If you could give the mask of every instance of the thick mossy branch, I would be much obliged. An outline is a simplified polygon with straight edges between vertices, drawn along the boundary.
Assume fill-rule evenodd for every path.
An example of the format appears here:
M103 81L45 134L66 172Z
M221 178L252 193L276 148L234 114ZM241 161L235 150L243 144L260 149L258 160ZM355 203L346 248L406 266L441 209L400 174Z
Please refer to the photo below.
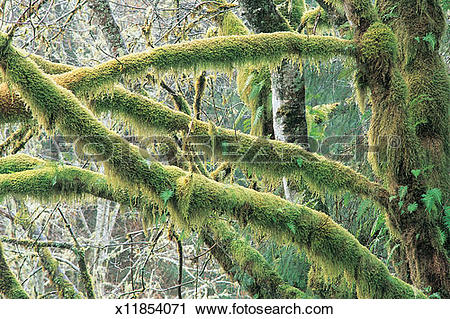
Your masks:
M183 225L198 225L200 221L208 218L210 209L215 209L251 224L276 238L294 242L306 250L311 258L321 263L331 274L343 272L351 281L356 279L360 297L391 298L401 298L414 297L415 293L411 287L390 276L383 264L365 248L360 245L346 230L336 224L327 216L302 206L295 205L270 194L263 194L244 188L216 183L198 175L185 175L184 179L189 179L190 186L187 211L178 214L176 209L172 211ZM10 174L0 175L0 194L11 194L41 198L54 198L58 195L68 196L73 189L73 194L88 193L97 196L121 202L141 205L149 201L130 196L126 189L121 188L114 190L102 175L73 167L56 167L52 164L46 164L46 167ZM240 241L229 243L233 255L244 269L257 279L266 274L273 281L274 287L278 280L271 272L266 273L266 266L258 264L260 268L250 269L250 258L260 259L255 252L250 253ZM224 226L213 225L212 229L225 241L231 235ZM294 293L293 287L278 285L278 293L287 297ZM176 168L169 168L183 173ZM11 161L15 158L9 157Z
M155 101L130 92L120 87L115 87L112 94L104 94L99 96L91 103L91 107L97 112L111 111L126 119L143 130L145 129L163 133L178 131L190 132L191 140L207 152L221 159L275 178L280 178L284 176L295 178L305 178L312 187L321 192L326 190L337 193L349 191L358 195L368 197L384 206L387 205L389 194L381 185L374 183L351 169L339 163L309 152L297 145L256 137L220 127L215 128L216 134L211 136L210 124L196 120L180 112L175 111ZM212 149L213 145L217 146Z
M127 55L120 58L114 59L91 68L79 68L67 73L55 76L56 82L72 91L77 95L93 93L116 82L124 76L136 76L147 73L150 68L157 73L177 71L194 71L203 69L228 70L247 64L277 64L285 57L327 58L339 55L350 56L354 54L353 42L332 37L318 36L306 36L288 32L279 33L220 37L192 41L180 44L167 45L145 52Z
M237 89L241 99L251 111L251 129L250 134L257 136L273 136L273 122L271 98L270 99L271 89L271 76L269 67L267 65L259 67L250 65L238 69L237 78ZM233 12L227 12L216 18L217 23L219 27L219 35L225 36L238 35L247 35L251 32L238 17Z
M306 250L311 258L319 262L331 273L343 272L350 280L355 281L359 297L368 298L413 298L422 296L413 287L390 275L386 266L357 241L349 232L337 224L328 216L303 206L293 204L271 194L261 193L238 186L221 184L196 174L189 174L177 168L154 163L148 164L138 152L118 136L101 125L87 109L67 90L59 86L39 70L35 63L22 57L13 47L8 44L4 36L0 36L0 46L1 50L0 63L7 79L15 87L43 124L49 125L52 121L64 133L69 135L94 136L93 143L87 145L91 151L100 154L99 159L103 160L110 176L133 186L140 186L161 203L160 195L165 191L174 190L174 195L167 203L172 217L182 225L201 226L208 218L211 211L227 214L243 223L248 223L275 238L294 242L301 248ZM315 169L312 155L306 152L303 163L307 170ZM222 145L222 141L217 139L217 130L211 127L208 131L215 135L217 141L216 145ZM186 186L187 194L178 192L179 186ZM178 209L179 199L183 204L183 209Z
M4 254L4 250L2 242L0 240L0 292L4 298L11 299L29 299L28 294L24 290L22 286L19 282L16 277L12 272L9 267Z
M268 140L221 128L216 128L217 134L210 137L210 124L196 120L181 112L175 111L154 100L132 93L120 87L114 87L111 93L97 96L91 103L91 108L96 112L112 112L128 120L143 132L172 133L176 131L190 132L193 139L197 136L207 153L213 153L222 160L236 163L242 166L273 177L278 178L285 176L293 178L304 178L318 191L328 190L334 193L340 193L348 191L371 199L383 206L387 206L389 194L381 185L374 183L346 166L309 152L299 146L278 141ZM26 110L24 101L17 97L14 102L20 104L21 114ZM85 136L87 131L80 127L81 136ZM213 145L218 146L214 149L210 149ZM9 93L1 89L1 93Z
M11 195L23 197L28 196L42 200L57 200L61 197L68 198L75 198L85 195L91 195L118 202L122 204L140 209L144 214L148 215L153 213L153 204L151 198L140 192L131 192L129 188L123 187L116 183L110 183L104 175L75 167L65 166L57 166L53 163L43 161L24 155L4 157L0 163L0 170L13 167L15 170L8 169L8 173L0 176L0 196ZM210 221L203 229L202 234L210 246L214 246L212 253L226 271L238 281L253 295L263 298L301 298L305 295L299 290L286 284L258 252L239 237L231 228L221 221ZM28 240L19 240L0 237L0 242L16 243L28 247L51 247L75 250L74 246L68 243ZM248 286L235 274L242 272L244 270L252 279L252 285ZM20 162L22 165L13 165L14 162ZM30 162L28 166L22 164L26 161ZM227 256L231 252L231 257Z
M236 268L230 260L234 260L240 269L248 273L253 279L247 288L253 296L265 299L271 299L275 298L290 299L305 298L306 296L303 292L285 283L278 273L276 273L261 254L242 238L237 233L237 232L224 221L218 219L209 222L207 230L202 231L202 236L206 242L212 242L220 243L216 249L221 249L219 262L225 270L233 275L234 278L239 277L239 273L233 270ZM232 255L233 259L229 259L228 255Z
M104 175L72 166L62 166L52 162L48 162L31 157L27 155L20 154L6 157L0 159L0 196L12 195L21 197L28 196L42 200L58 200L62 197L69 198L88 194L120 203L127 206L138 207L145 213L152 211L153 204L149 199L145 199L143 194L138 191L132 191L126 187L121 187L107 181Z
M0 40L3 44L3 53L1 57L2 68L7 78L17 90L32 110L34 115L43 126L49 130L53 130L57 126L64 134L81 137L81 146L85 146L85 150L98 155L96 159L104 162L106 167L112 170L113 175L121 180L133 182L141 181L143 185L152 185L157 196L164 191L174 188L167 173L159 163L148 164L140 154L136 147L132 146L119 136L106 128L94 117L92 113L83 106L71 92L57 85L51 78L40 71L34 62L26 59L10 46L4 47L6 39L1 35Z
M60 74L68 72L73 70L77 68L77 67L70 65L60 63L50 62L38 55L34 54L30 54L30 58L36 63L41 70L47 74L53 75L56 74Z

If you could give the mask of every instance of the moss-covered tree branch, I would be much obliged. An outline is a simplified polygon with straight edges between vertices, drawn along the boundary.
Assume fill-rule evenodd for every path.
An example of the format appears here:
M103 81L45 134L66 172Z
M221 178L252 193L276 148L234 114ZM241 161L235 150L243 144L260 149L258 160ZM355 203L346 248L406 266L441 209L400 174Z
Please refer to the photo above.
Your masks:
M120 87L116 87L113 94L104 94L99 96L92 101L91 106L96 112L112 111L141 128L151 129L157 132L166 133L176 131L190 132L194 143L196 135L203 145L196 143L210 153L213 152L216 157L276 178L280 178L284 176L295 178L305 178L316 190L321 191L327 190L336 193L349 191L358 195L367 197L384 206L388 203L389 194L382 186L369 180L351 169L339 163L305 150L300 146L253 136L231 130L218 127L214 128L214 134L211 133L211 124L192 119L189 115L174 111L160 103L130 92ZM205 141L204 137L211 137Z
M261 254L242 238L237 234L235 230L224 221L217 219L208 223L208 228L201 230L201 236L210 247L222 267L234 278L238 280L244 270L251 276L252 281L244 286L253 296L265 299L281 298L285 299L292 298L305 298L306 295L300 290L285 283L277 272L276 273Z
M116 183L110 183L104 175L75 167L65 166L57 166L53 163L40 160L24 155L16 155L0 159L0 171L7 172L0 176L0 195L29 196L42 200L56 200L63 196L67 198L74 198L86 195L91 195L118 202L124 205L135 207L141 210L143 214L151 214L153 205L151 199L141 192L130 192L129 188L123 187ZM261 298L303 298L304 294L299 290L286 284L261 255L245 241L239 238L238 234L224 222L212 220L204 226L201 234L212 250L213 255L228 274L238 281L251 295ZM74 245L59 242L10 239L3 236L0 241L19 244L28 247L51 247L75 250ZM252 284L248 287L241 277L246 272L252 279ZM22 164L28 162L28 167Z
M311 153L296 145L255 137L235 131L216 127L213 139L207 140L203 138L211 136L211 124L195 120L181 112L177 112L153 100L128 91L120 87L113 87L112 92L99 95L91 101L90 106L97 113L110 111L131 122L142 131L168 133L176 131L190 132L191 136L200 136L204 147L211 153L211 146L216 145L215 155L225 161L234 162L250 169L279 178L285 176L295 178L305 178L316 190L321 191L327 190L336 193L348 191L358 195L370 198L384 207L388 206L389 193L380 185L371 181L340 163L329 160L324 157ZM12 106L3 109L17 110L11 113L14 120L18 114L28 118L31 114L27 110L25 102L19 97L15 98L9 102ZM9 96L9 90L5 84L0 90L0 96ZM51 71L51 63L47 63L45 67ZM255 151L260 153L258 158L254 159ZM228 147L230 151L222 151ZM7 112L2 114L7 117ZM299 165L299 159L303 165Z
M2 243L0 240L0 292L5 298L10 299L28 299L29 297L19 282L16 277L12 272L9 267L4 254L4 248Z
M105 128L70 92L56 84L51 78L40 71L36 64L20 55L8 42L5 36L0 35L0 64L8 81L13 85L31 108L40 123L47 127L57 126L64 134L96 137L85 144L89 151L98 154L97 159L103 161L109 176L131 186L140 188L162 204L161 194L172 189L175 195L167 202L172 218L181 225L201 226L208 218L211 210L226 214L244 223L250 224L273 237L294 242L301 248L306 250L311 258L319 262L331 273L344 272L348 279L356 282L358 296L368 298L413 298L419 295L413 287L390 275L386 266L357 241L349 232L332 221L330 217L306 207L290 203L272 194L264 194L238 186L221 184L199 175L187 173L177 168L146 161L137 150L114 133Z
M278 239L292 241L308 251L310 258L319 262L331 273L338 273L342 271L351 279L358 278L359 297L396 298L414 297L416 292L409 286L390 275L386 267L355 240L348 232L333 222L329 217L302 206L296 205L270 194L263 194L244 188L216 183L198 175L191 175L190 185L192 193L189 211L184 213L172 208L172 215L182 226L201 225L209 215L205 213L210 207L252 225ZM86 193L132 205L139 203L145 208L150 199L130 195L128 188L115 187L115 191L102 175L74 167L60 167L47 163L43 168L42 161L31 159L27 171L0 175L0 195L12 194L16 196L31 196L42 199L57 199L62 195L66 197ZM247 256L240 255L240 264L256 277L264 274L261 269L249 270L249 260L251 256L258 257L255 252ZM10 165L18 157L22 163L27 159L25 155L4 158L0 166L16 167L22 170L26 165ZM240 253L241 242L232 243L225 241L227 245L237 245L231 250L234 255ZM285 298L295 291L286 286ZM227 231L222 225L219 229L222 233ZM273 273L269 272L270 277L276 284ZM280 294L284 288L278 287ZM229 233L223 238L230 238ZM210 205L215 201L217 205ZM172 167L171 170L179 170ZM248 248L242 247L248 252Z
M144 74L150 69L157 73L176 71L190 71L203 69L228 70L246 64L277 64L282 58L293 57L327 58L339 55L350 56L354 54L353 42L332 37L320 36L306 36L288 32L279 33L218 37L192 41L180 44L167 45L143 52L124 56L98 65L92 68L79 68L65 74L55 76L56 81L76 94L90 94L109 86L124 76L135 76Z
M55 288L61 298L74 299L81 299L85 297L83 295L70 280L60 266L59 263L53 255L49 248L42 245L36 245L34 248L38 256L43 269L45 270L52 284ZM28 231L30 237L37 241L46 241L46 239L39 227L37 227L33 220L28 214L28 212L25 212L15 219L15 221Z

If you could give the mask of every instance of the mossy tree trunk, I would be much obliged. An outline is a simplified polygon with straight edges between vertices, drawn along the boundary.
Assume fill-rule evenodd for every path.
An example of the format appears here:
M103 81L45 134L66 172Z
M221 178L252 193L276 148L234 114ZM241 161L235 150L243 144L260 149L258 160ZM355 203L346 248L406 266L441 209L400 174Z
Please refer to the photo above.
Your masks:
M89 8L93 11L94 15L94 19L96 19L99 26L106 41L108 47L112 56L115 57L123 55L128 53L127 47L120 31L120 29L114 17L110 4L108 0L88 0L87 4Z
M307 149L308 139L306 115L305 95L306 93L304 76L302 70L301 62L292 62L284 59L281 64L271 73L271 79L273 128L274 138L281 141L298 144ZM289 25L298 23L297 15L301 17L305 9L304 1L293 1L290 8L287 9L284 15L278 11L272 0L252 1L241 0L240 3L244 10L244 14L249 22L252 29L256 32L267 32L290 31L296 27ZM287 179L283 176L283 185L285 197L290 200L294 200L295 192L288 185ZM295 4L295 8L291 7Z
M443 211L433 213L420 198L429 189L436 186L443 187L443 192L448 193L448 177L445 173L448 153L448 118L449 84L442 60L437 51L439 42L445 26L442 10L437 1L377 1L381 14L397 11L388 22L391 27L381 22L376 10L369 1L343 1L346 15L355 27L355 39L358 43L357 63L364 82L371 89L372 116L369 134L369 144L377 150L368 155L375 172L382 178L392 191L399 194L392 203L388 213L389 222L392 232L398 236L405 248L412 282L418 287L429 288L445 297L450 297L450 287L449 258L441 238ZM432 32L435 43L416 43ZM428 168L432 166L430 175L423 174L417 178L412 170L424 171Z

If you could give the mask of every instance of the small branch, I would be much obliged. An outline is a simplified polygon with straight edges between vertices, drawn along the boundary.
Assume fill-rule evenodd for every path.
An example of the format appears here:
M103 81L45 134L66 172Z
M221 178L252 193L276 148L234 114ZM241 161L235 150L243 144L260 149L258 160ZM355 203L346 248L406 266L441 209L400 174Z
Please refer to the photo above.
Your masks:
M182 242L178 235L176 233L173 227L173 225L171 225L169 229L169 239L175 242L177 246L178 260L179 265L178 268L178 284L177 291L179 300L180 299L182 299L182 289L183 281L182 283L183 275L183 249Z

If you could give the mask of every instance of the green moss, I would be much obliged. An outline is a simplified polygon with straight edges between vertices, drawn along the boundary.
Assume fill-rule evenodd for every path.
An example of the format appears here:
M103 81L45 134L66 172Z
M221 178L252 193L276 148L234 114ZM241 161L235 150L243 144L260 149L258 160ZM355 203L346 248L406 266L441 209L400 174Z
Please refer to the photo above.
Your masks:
M5 298L10 299L28 299L29 297L15 276L10 269L7 262L4 254L4 250L2 242L0 242L0 292Z
M250 63L254 65L265 64L277 64L282 58L297 56L316 58L340 55L353 55L352 41L338 39L333 37L307 36L287 32L283 33L262 34L239 36L217 37L192 41L186 43L162 46L150 51L129 55L109 61L92 68L79 68L73 71L53 77L57 83L71 90L76 94L90 94L110 86L124 76L137 76L147 73L149 67L156 72L185 71L194 71L209 69L226 71Z
M27 122L31 120L32 116L31 112L17 93L11 93L11 89L7 83L0 83L0 123L6 123Z
M289 5L288 9L289 17L288 19L291 26L296 29L301 23L302 19L303 16L306 10L305 1L303 0L291 0L290 2L289 0Z
M327 2L336 7L346 7L345 11L348 18L355 26L359 31L365 32L368 27L373 23L379 21L378 13L371 0L327 0Z
M150 99L132 93L117 86L112 94L105 94L97 98L91 103L91 107L97 112L110 110L131 122L142 131L150 130L153 132L166 133L178 131L190 132L191 136L200 136L199 143L205 143L204 136L214 136L210 141L198 146L209 155L213 151L215 156L221 159L262 174L276 178L285 176L293 178L306 178L312 185L316 185L316 190L338 193L347 191L371 198L380 203L387 200L389 196L385 190L379 185L371 182L366 178L341 164L311 153L296 145L255 137L232 130L220 128L215 128L215 133L211 135L211 124L196 120L192 121L190 117L182 113L174 111L167 107ZM299 166L297 162L298 157L304 159L306 166ZM260 154L255 157L256 153Z
M290 286L283 282L282 278L274 271L261 254L237 234L226 222L217 219L214 221L210 221L208 225L208 230L212 233L215 240L219 243L225 254L230 254L235 262L239 267L241 271L247 272L251 276L252 280L250 285L244 286L251 294L260 298L305 298L305 294L296 288ZM238 277L243 275L235 272L232 277Z
M305 249L313 260L320 262L328 270L336 272L344 271L345 275L356 283L359 297L412 298L422 295L416 293L412 287L392 277L383 263L374 256L365 248L347 231L333 222L330 217L303 206L293 204L271 194L259 193L243 187L224 185L195 174L189 177L190 198L188 203L187 214L191 220L205 220L211 211L227 214L245 224L250 223L256 228L279 240L295 242L299 247ZM99 158L104 161L109 176L132 187L143 188L155 202L162 202L161 195L169 190L176 190L177 180L188 173L174 167L168 167L155 163L148 164L135 149L115 134L107 130L93 116L70 92L57 85L39 70L36 65L23 57L7 43L3 34L0 38L1 55L0 60L7 79L18 91L37 116L40 122L50 129L54 124L66 135L92 136L96 144L90 144L90 151L100 154ZM167 205L170 213L178 214L176 196L168 200ZM211 125L207 130L214 137L221 138L226 131L220 131ZM304 152L304 160L314 159L315 156L301 149L296 149ZM272 145L268 142L257 140L257 145ZM231 131L232 141L236 138L236 133ZM223 144L218 140L216 150ZM54 265L50 264L49 269L55 269Z
M315 295L321 298L330 299L353 299L357 298L356 291L354 284L349 285L343 275L340 275L333 277L328 276L320 267L316 265L312 265L308 274L308 287L313 293Z
M257 0L240 0L239 4L243 10L243 14L256 33L268 33L276 31L293 31L289 23L286 18L278 11L273 1Z
M326 11L321 7L319 6L314 9L305 12L301 19L301 26L307 30L308 34L313 34L314 28L318 33L322 33L331 30L331 25L328 17Z
M30 57L38 66L41 70L47 74L60 74L74 70L77 67L69 65L60 63L58 63L50 62L40 56L35 54L31 54Z
M153 209L152 199L141 193L131 192L128 188L115 185L108 182L105 176L78 168L63 166L56 167L51 163L46 163L42 165L41 161L28 156L11 156L4 159L9 162L16 160L27 161L31 164L40 163L40 168L29 165L28 171L22 171L23 167L16 165L18 172L0 175L0 194L12 194L16 196L30 196L43 200L56 199L63 194L65 199L79 197L83 194L89 194L115 201L128 206L133 206L144 212L143 218L152 217L146 222L151 222L156 216L148 216ZM269 285L270 291L276 292L276 296L285 297L301 297L302 293L296 289L284 284L257 251L252 248L242 240L238 239L239 243L244 246L245 253L239 254L240 259L232 262L246 265L245 269L254 279L257 285L250 289L262 298L267 298L271 296L265 285ZM215 240L220 246L229 251L231 243L236 239L237 234L221 220L214 221L208 220L195 221L187 215L190 205L189 200L190 176L178 177L176 197L183 197L178 199L178 212L185 212L180 214L171 214L178 224L188 230L191 225L205 224L206 229L214 234ZM247 252L251 252L251 256L255 255L255 266L249 262L245 262ZM22 241L33 247L37 242L33 241ZM44 245L37 245L37 247L47 247ZM0 163L0 168L6 163ZM50 268L51 263L47 262ZM260 262L263 266L258 266ZM259 267L263 268L263 272Z
M270 70L268 66L257 67L253 66L246 66L238 70L237 79L237 86L238 92L242 100L251 111L251 135L266 136L273 135L273 128L271 98L271 79ZM248 35L250 32L236 15L231 12L226 12L222 18L217 19L220 32L219 34L224 36L237 35Z
M359 49L361 62L369 65L374 63L381 73L382 69L385 71L389 69L391 63L395 62L397 55L397 41L395 35L389 27L382 23L378 22L371 25L361 38L359 45Z
M237 16L233 13L228 11L223 14L217 17L217 21L220 27L219 30L219 36L242 35L246 35L251 34L249 30Z
M55 287L58 292L59 298L70 299L80 299L84 298L84 297L67 278L64 273L60 270L58 261L54 258L48 248L36 248L42 266L48 274L50 279L52 283Z
M45 165L45 162L41 160L33 158L27 155L23 154L18 154L13 156L3 157L0 158L0 174L5 174L23 171L33 169Z

